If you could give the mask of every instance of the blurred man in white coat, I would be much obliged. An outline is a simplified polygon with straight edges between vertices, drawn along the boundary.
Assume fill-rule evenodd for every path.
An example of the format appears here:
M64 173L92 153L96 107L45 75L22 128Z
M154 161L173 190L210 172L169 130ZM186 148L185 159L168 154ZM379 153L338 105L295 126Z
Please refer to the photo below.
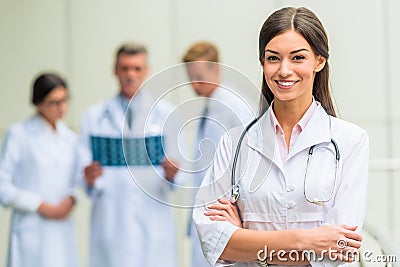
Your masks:
M173 188L173 184L178 172L178 164L174 157L177 135L175 130L180 128L176 125L164 125L165 121L173 112L173 107L163 100L158 101L146 90L139 90L148 74L148 66L147 51L145 47L139 44L128 43L121 46L116 54L115 74L119 81L120 91L114 98L89 108L83 118L81 130L82 143L87 149L87 156L90 160L84 171L84 175L88 192L93 201L91 224L90 251L90 267L143 267L164 266L177 267L177 256L175 234L175 226L172 208L167 205L169 191ZM162 136L164 141L164 150L169 160L165 158L158 164L146 164L128 163L124 165L104 166L98 161L93 161L90 157L93 147L93 136L104 138L143 138L151 136ZM179 123L179 119L167 120L172 123Z
M193 175L194 180L193 185L198 188L201 184L204 176L207 170L207 166L212 162L215 152L215 148L218 144L221 137L228 129L241 125L245 125L255 118L255 113L252 109L252 104L248 104L245 99L238 94L231 84L222 81L221 74L222 70L222 66L219 62L219 54L215 45L208 42L197 42L190 47L184 55L182 60L186 65L187 72L193 88L196 94L200 97L206 98L206 102L204 106L199 120L195 145L195 161ZM193 223L191 222L189 228L190 235L192 240L192 267L206 267L210 266L203 255L199 239Z

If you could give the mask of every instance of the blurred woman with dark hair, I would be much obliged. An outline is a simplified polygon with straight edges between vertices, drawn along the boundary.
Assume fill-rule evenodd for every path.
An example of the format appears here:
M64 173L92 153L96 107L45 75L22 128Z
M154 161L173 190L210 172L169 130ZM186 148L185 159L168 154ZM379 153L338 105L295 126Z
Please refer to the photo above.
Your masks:
M37 77L33 83L32 102L37 112L25 121L17 123L8 130L2 148L0 156L0 203L5 207L9 207L13 209L7 267L24 267L28 266L47 267L62 266L74 267L78 266L77 251L74 229L70 215L75 203L74 190L77 174L77 156L76 135L60 120L64 117L68 104L68 92L66 82L56 74L46 73Z

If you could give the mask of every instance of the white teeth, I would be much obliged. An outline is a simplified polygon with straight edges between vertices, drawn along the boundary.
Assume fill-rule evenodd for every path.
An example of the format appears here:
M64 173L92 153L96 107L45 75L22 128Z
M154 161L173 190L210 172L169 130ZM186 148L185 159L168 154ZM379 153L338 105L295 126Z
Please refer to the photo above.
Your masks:
M278 81L278 85L279 84L283 86L287 86L285 87L293 85L295 82L294 81L290 82L282 81Z

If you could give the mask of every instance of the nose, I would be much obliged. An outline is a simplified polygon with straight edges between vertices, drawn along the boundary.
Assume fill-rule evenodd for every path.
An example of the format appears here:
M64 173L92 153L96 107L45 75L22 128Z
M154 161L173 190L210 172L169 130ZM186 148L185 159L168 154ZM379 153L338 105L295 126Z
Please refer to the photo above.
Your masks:
M62 101L64 102L59 102L57 106L57 108L60 112L64 113L68 108L68 104L67 101Z
M283 60L280 65L279 72L278 70L278 75L282 77L287 77L291 75L292 74L292 70L291 67L290 62L286 61L288 60Z
M129 68L127 71L127 75L130 77L136 77L137 73L137 71L133 68Z

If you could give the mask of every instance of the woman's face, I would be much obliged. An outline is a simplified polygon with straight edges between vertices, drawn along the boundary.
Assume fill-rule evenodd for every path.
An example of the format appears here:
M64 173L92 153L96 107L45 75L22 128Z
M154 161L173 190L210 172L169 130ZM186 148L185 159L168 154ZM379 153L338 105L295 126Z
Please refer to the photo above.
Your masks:
M41 103L37 104L37 109L40 114L51 124L55 124L59 120L63 118L65 114L67 109L68 95L68 91L63 86L59 86L52 90L45 98Z
M314 79L316 72L320 71L324 66L326 61L322 56L316 56L309 44L301 34L293 30L290 30L276 36L266 45L264 59L262 63L263 65L265 79L274 96L275 101L304 101L309 104L312 98L312 92Z

